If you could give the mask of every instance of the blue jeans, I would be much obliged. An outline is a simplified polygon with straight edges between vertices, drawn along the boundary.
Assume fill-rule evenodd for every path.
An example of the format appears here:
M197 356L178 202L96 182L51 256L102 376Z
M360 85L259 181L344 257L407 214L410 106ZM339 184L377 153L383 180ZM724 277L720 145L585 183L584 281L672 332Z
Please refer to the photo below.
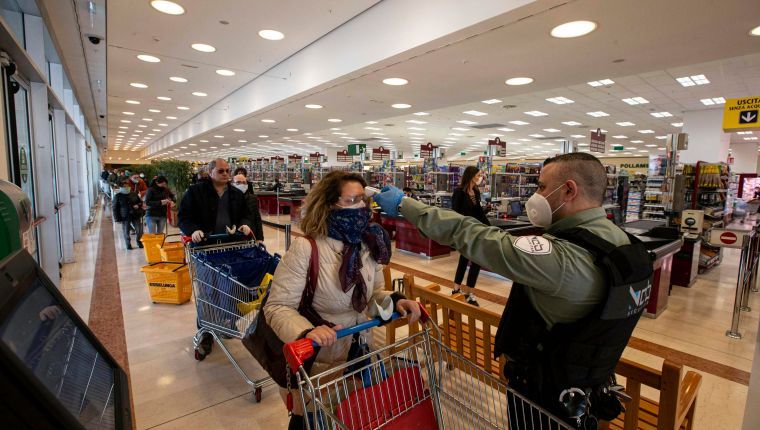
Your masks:
M155 234L165 233L166 229L167 218L163 217L156 217L146 216L146 220L147 228L148 233Z

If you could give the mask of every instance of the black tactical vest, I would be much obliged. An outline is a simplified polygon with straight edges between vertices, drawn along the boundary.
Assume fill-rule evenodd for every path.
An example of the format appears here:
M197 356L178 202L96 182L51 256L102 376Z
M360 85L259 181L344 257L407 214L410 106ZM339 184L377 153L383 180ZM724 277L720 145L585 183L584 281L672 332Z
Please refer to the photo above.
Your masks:
M608 383L638 320L650 299L653 260L641 241L629 234L631 244L618 247L581 228L573 228L553 235L583 247L594 255L596 264L606 277L609 287L606 299L587 316L573 323L557 323L548 331L544 320L532 305L526 293L527 286L514 283L496 335L494 351L496 357L503 353L509 358L504 370L512 385L529 397L550 408L563 390L571 387L596 388Z

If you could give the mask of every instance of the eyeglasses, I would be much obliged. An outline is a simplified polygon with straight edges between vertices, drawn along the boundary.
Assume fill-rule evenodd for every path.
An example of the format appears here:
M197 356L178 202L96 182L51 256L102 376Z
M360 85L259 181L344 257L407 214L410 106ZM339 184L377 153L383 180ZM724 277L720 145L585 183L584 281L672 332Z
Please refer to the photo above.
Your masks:
M218 169L216 170L218 174L230 173L230 169Z
M348 206L356 204L364 200L364 196L362 193L361 195L351 196L341 196L339 199L339 204L343 206Z

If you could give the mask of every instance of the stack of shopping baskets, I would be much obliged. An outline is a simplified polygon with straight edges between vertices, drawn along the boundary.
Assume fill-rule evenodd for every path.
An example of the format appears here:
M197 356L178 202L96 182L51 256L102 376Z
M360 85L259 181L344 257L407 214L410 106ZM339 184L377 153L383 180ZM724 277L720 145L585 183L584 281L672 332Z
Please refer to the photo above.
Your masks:
M151 234L144 234L141 240L144 247L147 264L140 269L145 275L151 300L155 303L183 304L189 301L192 295L189 272L186 264L183 243L178 241L166 241L168 237L180 235Z
M197 246L187 241L186 256L190 271L197 312L198 331L193 340L196 360L202 361L212 350L213 343L216 342L249 386L253 387L257 403L261 398L261 388L269 382L269 378L253 380L243 371L223 342L223 338L235 338L242 339L250 325L254 323L261 302L268 289L275 269L280 259L280 255L268 253L262 245L256 245L254 241L240 241L240 237L234 236L210 236L210 240Z

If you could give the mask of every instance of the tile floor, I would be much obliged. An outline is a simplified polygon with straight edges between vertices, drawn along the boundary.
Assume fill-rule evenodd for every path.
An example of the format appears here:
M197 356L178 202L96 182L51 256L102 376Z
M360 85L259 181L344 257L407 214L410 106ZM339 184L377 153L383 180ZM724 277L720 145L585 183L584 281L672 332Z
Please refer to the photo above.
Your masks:
M126 251L118 226L113 226L136 423L137 429L233 429L286 428L288 419L283 404L273 387L266 388L260 405L252 401L251 388L247 386L218 348L201 363L194 359L191 339L195 331L195 308L191 302L180 306L151 303L140 269L146 262L141 250ZM637 338L748 372L751 368L758 323L758 294L752 294L750 305L754 311L742 315L741 328L744 340L727 339L724 333L730 324L739 252L729 249L722 264L699 278L692 288L674 288L666 311L657 319L642 318L634 334ZM700 370L703 380L699 396L695 424L695 429L740 428L748 386ZM92 278L97 250L99 225L95 224L74 247L78 262L65 265L61 289L84 319L89 318ZM458 255L431 260L396 252L392 262L436 276L452 280ZM243 368L254 378L262 376L263 372L238 342L230 339L227 343ZM508 296L510 283L500 278L481 275L477 288L502 297ZM663 358L629 347L623 356L656 368L661 366ZM285 237L282 231L265 227L267 249L273 252L284 252ZM504 306L479 298L481 306L500 313ZM403 276L402 272L393 269L393 277ZM417 278L416 282L426 284L430 282ZM276 217L265 217L274 221Z

